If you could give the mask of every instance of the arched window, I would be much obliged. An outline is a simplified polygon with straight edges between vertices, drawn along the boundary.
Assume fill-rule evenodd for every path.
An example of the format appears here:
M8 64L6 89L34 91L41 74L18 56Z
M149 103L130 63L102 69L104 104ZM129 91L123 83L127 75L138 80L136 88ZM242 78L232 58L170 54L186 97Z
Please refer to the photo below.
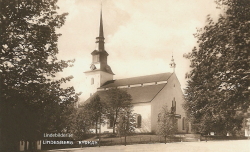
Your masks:
M91 85L95 84L94 83L94 78L91 78Z
M171 114L176 114L176 108L177 110L176 106L177 108L175 98L175 96L172 101ZM175 119L174 120L176 127L177 129L178 127L178 121L179 120Z
M137 122L136 127L139 128L141 127L141 124L142 118L140 114L137 115L136 124Z
M108 128L113 128L114 122L114 117L110 117L109 121L108 122Z
M175 113L176 111L176 104L175 97L172 101L171 113Z
M186 123L185 120L186 122L185 117L183 117L182 120L182 130L185 130L185 126L186 128L185 123Z
M175 107L176 105L175 97L172 101L172 106Z

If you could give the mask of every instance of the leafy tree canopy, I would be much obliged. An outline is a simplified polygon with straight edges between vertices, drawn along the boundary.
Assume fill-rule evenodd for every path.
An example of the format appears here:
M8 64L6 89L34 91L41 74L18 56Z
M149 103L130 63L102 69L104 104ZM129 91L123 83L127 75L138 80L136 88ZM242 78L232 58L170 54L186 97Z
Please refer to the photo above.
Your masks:
M249 68L250 62L249 54L250 44L250 5L249 0L217 0L216 2L219 8L223 9L223 13L219 17L218 21L214 21L209 15L207 18L207 24L203 29L199 29L195 35L199 46L194 48L191 53L184 56L191 61L191 66L192 70L187 74L188 82L187 80L188 86L186 92L186 101L185 108L197 131L206 133L212 131L223 134L229 132L234 133L241 128L243 118L239 114L246 111L250 104L249 99L249 79L250 72Z
M115 133L115 128L117 123L118 117L120 112L126 108L132 107L131 101L132 101L131 95L129 94L125 91L120 89L114 88L115 89L110 89L107 91L106 92L107 95L105 99L104 100L106 105L107 113L107 117L114 120L113 127L113 133Z
M91 118L90 112L83 109L85 108L77 108L75 112L70 115L70 119L71 117L69 132L73 134L74 141L75 140L82 140L88 138L88 134L90 134L91 125L93 120L89 119Z
M76 101L78 97L73 87L62 89L61 84L69 81L72 77L61 78L60 80L53 80L57 72L61 72L66 67L72 66L73 60L63 61L59 61L56 56L58 52L57 43L60 34L56 34L56 28L60 28L64 23L67 14L58 15L57 11L58 7L56 4L57 0L0 0L0 17L0 48L1 54L0 59L0 72L1 80L0 84L1 92L0 96L1 132L1 147L7 148L2 151L14 151L18 141L23 140L33 140L40 139L44 131L61 131L67 119L63 119L64 115L71 111L69 107Z
M125 136L135 132L136 122L136 114L133 113L133 109L130 105L130 107L125 108L120 111L117 120L118 118L117 125L117 129L116 129L119 135L121 136Z
M84 111L89 113L88 116L91 121L92 126L90 126L95 128L96 135L98 132L98 126L103 125L101 124L105 124L105 120L104 122L106 112L105 105L105 103L103 102L101 102L101 100L99 96L100 95L94 95L93 99L92 97L90 101L90 102L84 105L83 109Z

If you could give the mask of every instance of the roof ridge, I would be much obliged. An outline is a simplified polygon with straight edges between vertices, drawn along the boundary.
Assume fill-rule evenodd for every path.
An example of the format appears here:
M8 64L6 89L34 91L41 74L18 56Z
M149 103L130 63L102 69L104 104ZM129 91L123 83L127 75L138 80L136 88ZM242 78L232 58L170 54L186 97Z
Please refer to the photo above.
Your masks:
M106 81L100 88L106 88L113 87L124 86L137 84L154 83L158 82L167 81L167 79L174 73L169 72L167 73L163 73L148 75L134 77L119 79Z
M110 80L109 81L121 80L126 79L136 78L143 77L156 75L165 74L172 74L172 72L167 72L165 73L161 73L155 74L145 75L132 77L124 78L120 79Z

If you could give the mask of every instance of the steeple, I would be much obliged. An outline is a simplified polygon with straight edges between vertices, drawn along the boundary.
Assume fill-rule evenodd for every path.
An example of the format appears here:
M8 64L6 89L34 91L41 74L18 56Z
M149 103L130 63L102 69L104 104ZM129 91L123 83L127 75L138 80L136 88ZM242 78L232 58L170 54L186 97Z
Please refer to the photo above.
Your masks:
M99 37L104 37L103 30L103 26L102 15L102 11L101 9L100 18L100 26L99 33Z
M104 51L105 50L104 43L105 43L104 41L105 37L104 39L103 25L102 16L102 11L101 9L100 18L100 22L99 33L99 37L96 37L97 49L97 51Z
M105 42L104 41L105 38L104 37L103 22L102 17L102 10L101 8L100 16L100 20L99 35L100 36L96 37L96 49L91 53L92 57L92 62L90 67L91 71L101 71L114 75L114 74L111 69L109 65L108 64L108 55L109 55L106 51L104 45Z
M169 65L170 65L170 68L173 68L173 72L175 72L176 63L174 61L173 54L172 52L172 57L171 61Z

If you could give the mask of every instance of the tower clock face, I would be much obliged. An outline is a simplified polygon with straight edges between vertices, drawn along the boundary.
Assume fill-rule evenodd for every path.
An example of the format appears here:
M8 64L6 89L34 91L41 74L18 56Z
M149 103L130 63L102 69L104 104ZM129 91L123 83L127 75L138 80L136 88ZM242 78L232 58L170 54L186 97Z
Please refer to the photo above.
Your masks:
M93 63L90 67L91 70L95 70L96 68L94 64Z

